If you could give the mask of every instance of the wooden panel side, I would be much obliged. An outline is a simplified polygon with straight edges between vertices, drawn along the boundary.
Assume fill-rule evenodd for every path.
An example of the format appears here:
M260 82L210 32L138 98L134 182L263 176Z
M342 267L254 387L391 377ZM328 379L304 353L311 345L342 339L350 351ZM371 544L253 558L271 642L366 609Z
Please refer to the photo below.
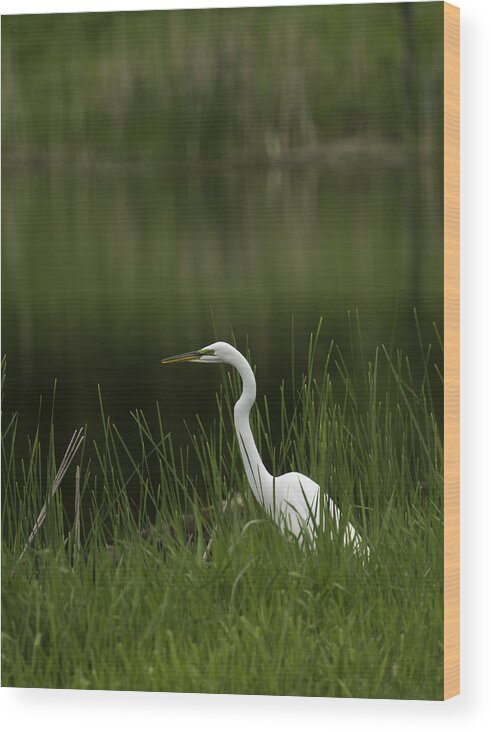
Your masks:
M457 7L444 3L444 371L445 375L444 384L444 699L460 694L460 363L460 320L459 287L460 271L459 260L460 238L460 11Z

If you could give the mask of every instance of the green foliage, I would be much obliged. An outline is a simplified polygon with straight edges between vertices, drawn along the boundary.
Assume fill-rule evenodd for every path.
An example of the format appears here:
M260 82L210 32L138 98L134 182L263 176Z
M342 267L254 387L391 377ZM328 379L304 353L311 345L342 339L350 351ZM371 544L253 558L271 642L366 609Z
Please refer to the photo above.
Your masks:
M418 140L416 148L435 151L440 144L443 53L443 5L430 3L380 5L184 11L32 15L5 17L2 24L3 114L4 144L8 159L80 163L126 159L153 162L164 159L188 162L245 158L249 161L281 158L297 148L310 148L347 137L394 141Z
M386 350L377 350L367 364L364 379L353 376L335 346L320 354L319 331L312 336L306 372L296 383L294 411L288 414L282 388L281 444L272 445L267 403L254 410L253 428L262 452L278 473L293 467L316 478L370 543L370 561L363 561L321 533L315 547L303 547L277 530L254 501L245 482L236 441L232 436L231 413L239 387L236 373L225 371L212 426L198 420L189 430L189 448L176 448L159 409L153 422L138 411L133 414L140 445L139 454L129 452L123 436L102 411L104 436L89 461L87 445L78 460L81 466L81 547L76 546L76 525L59 495L49 504L47 520L24 556L18 560L57 471L52 440L45 457L36 434L31 442L29 462L16 461L16 418L6 423L3 436L3 684L12 686L158 690L221 693L354 696L408 698L441 698L443 686L443 478L441 434L432 405L439 388L431 387L429 350L420 382L416 383L401 352L392 359ZM191 450L199 457L200 475L191 475L186 464Z

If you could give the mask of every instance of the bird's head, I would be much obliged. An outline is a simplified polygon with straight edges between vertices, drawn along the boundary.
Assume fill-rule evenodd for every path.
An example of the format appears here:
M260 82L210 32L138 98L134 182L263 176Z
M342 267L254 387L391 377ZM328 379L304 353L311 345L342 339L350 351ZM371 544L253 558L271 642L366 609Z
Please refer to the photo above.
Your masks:
M223 342L216 342L198 350L185 353L169 357L162 359L161 363L168 364L189 362L202 363L234 363L238 352L234 347L227 343Z

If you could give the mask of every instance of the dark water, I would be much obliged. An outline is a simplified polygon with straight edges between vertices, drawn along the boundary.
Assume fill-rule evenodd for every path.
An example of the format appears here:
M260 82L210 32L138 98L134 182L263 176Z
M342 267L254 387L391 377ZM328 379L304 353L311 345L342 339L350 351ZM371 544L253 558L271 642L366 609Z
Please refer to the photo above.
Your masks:
M88 423L91 434L96 436L99 422L97 384L101 386L106 410L131 442L134 431L129 411L138 407L151 414L158 399L167 428L173 431L175 445L187 440L182 422L199 414L210 422L215 410L214 394L221 380L218 368L189 365L162 368L161 357L205 346L217 339L230 340L232 330L241 350L248 345L257 368L259 397L266 395L274 413L281 380L290 378L292 317L294 321L297 367L305 367L309 334L323 315L321 352L333 338L351 360L347 312L358 310L367 356L376 345L403 348L410 356L418 353L412 309L418 309L424 337L434 341L432 321L442 326L443 254L439 179L429 167L358 170L307 166L299 168L214 170L191 174L168 171L155 175L126 170L64 174L32 170L10 174L3 190L3 350L8 360L3 413L20 412L20 435L34 432L40 393L49 401L57 378L57 437L60 454L75 427Z

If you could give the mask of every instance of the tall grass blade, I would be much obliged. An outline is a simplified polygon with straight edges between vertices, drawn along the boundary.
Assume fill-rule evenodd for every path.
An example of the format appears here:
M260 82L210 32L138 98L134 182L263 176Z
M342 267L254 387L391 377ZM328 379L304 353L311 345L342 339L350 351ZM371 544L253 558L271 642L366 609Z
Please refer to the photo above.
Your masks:
M18 559L18 563L20 562L42 526L47 514L48 506L58 490L65 475L69 467L84 439L84 427L74 432L55 476L54 480L47 498L42 508L30 533L26 543Z

